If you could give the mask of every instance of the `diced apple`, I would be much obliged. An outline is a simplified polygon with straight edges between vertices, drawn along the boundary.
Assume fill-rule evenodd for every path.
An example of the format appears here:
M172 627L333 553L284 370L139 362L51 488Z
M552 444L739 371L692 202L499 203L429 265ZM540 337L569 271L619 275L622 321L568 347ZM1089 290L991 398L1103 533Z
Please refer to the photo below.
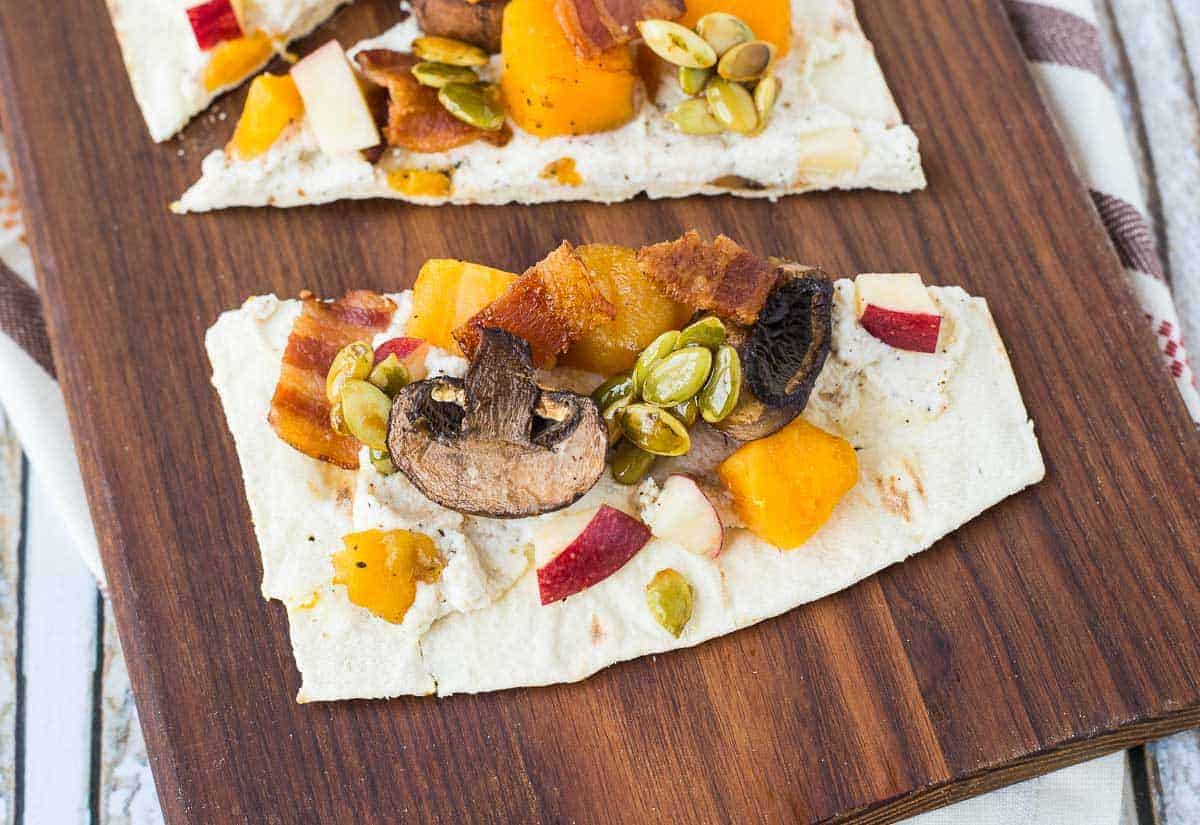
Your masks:
M543 605L551 604L583 590L603 580L619 569L650 540L650 530L638 520L608 505L596 509L549 518L540 523L534 532L535 553L540 600Z
M185 10L199 48L206 51L224 41L239 38L243 33L237 14L230 0L209 0Z
M424 379L428 373L424 362L429 351L429 344L420 338L406 337L398 337L387 340L375 348L374 363L379 363L391 355L395 355L405 367L411 379L415 381Z
M804 134L798 138L799 147L798 174L803 181L815 177L827 177L848 174L857 170L866 153L866 148L856 129L848 126L835 126Z
M918 274L861 274L856 279L856 313L862 326L875 337L896 348L932 354L937 351L941 322L940 312L930 297Z
M647 524L654 536L674 543L695 554L715 558L721 553L724 541L724 529L719 514L708 497L691 477L683 475L672 475L665 480L656 501L643 512Z
M331 40L298 62L291 70L291 75L303 100L307 117L322 151L331 154L355 151L372 147L380 142L379 132L356 76L340 44L335 40Z

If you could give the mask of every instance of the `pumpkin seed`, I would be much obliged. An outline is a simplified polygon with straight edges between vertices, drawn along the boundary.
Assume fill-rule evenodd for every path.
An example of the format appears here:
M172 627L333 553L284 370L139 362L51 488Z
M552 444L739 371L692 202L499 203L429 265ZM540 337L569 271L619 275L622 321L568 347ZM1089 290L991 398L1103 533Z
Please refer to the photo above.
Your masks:
M678 71L678 80L682 90L687 96L694 96L701 93L712 75L711 68L680 67Z
M699 415L699 401L694 397L667 409L669 412L684 423L689 428L694 425Z
M703 16L696 22L696 31L711 46L719 58L732 48L742 43L755 40L754 32L744 21L733 15L721 12L713 12Z
M465 83L470 84L479 82L479 76L470 67L430 61L423 61L413 66L411 71L415 78L423 85L439 89L449 83Z
M680 348L692 345L698 345L714 350L721 346L726 340L726 329L720 319L715 316L706 316L684 328L681 332L678 344Z
M592 394L592 399L601 410L606 410L620 400L632 401L636 393L632 373L625 372L614 375L599 386Z
M664 407L676 405L696 395L707 381L713 362L712 352L704 347L695 346L679 349L655 363L646 376L642 389L642 397L647 403Z
M490 84L477 84L449 83L439 89L438 98L443 107L458 119L486 131L498 131L503 127L505 119L504 112L498 98Z
M717 62L717 54L705 40L693 31L675 22L658 19L638 21L637 26L647 46L660 57L674 65L695 68L709 68Z
M667 114L666 117L681 133L700 136L720 134L726 128L713 116L706 100L701 98L694 98L683 101Z
M614 446L623 437L623 431L621 423L621 413L632 401L632 397L617 400L607 408L602 408L602 417L605 422L607 429L609 447Z
M709 423L717 423L727 417L738 404L742 382L742 369L737 351L731 345L722 345L717 351L711 375L697 397L702 417Z
M634 388L635 394L640 392L646 376L653 364L675 350L679 337L679 331L673 330L661 334L641 353L635 363L633 372Z
M670 567L659 571L645 587L648 608L655 619L666 631L678 639L693 613L694 593L693 588L683 575Z
M685 454L690 448L690 437L686 428L681 422L664 409L648 404L632 404L625 408L621 420L625 436L632 444L652 454L666 456L676 456Z
M381 451L372 449L369 451L370 461L375 470L383 475L389 475L397 471L397 469L391 459L390 454L387 450Z
M756 40L736 45L721 57L717 67L717 72L721 77L734 82L751 82L759 79L769 72L775 58L776 46L766 41Z
M410 383L411 379L407 369L397 356L393 352L373 367L367 380L385 392L390 398Z
M756 85L753 94L753 99L759 122L757 129L761 131L768 123L779 93L780 83L774 74L763 77Z
M753 99L748 91L741 85L722 78L714 78L705 89L705 96L711 113L717 121L727 128L740 133L751 133L757 126L758 118Z
M374 353L369 343L362 341L349 344L340 350L333 360L327 373L326 388L327 400L332 404L336 403L345 382L350 379L364 379L370 374L374 361Z
M621 484L630 485L639 483L649 471L656 460L656 456L641 449L628 441L623 441L617 448L613 456L611 467L614 480Z
M341 407L346 427L350 434L372 449L383 451L387 449L386 441L388 422L392 404L386 394L373 384L363 380L351 379L346 381L342 389L339 403Z
M346 427L342 407L340 403L335 403L331 406L329 416L330 426L333 431L339 435L348 436L352 435Z
M422 36L412 42L412 51L421 61L442 63L460 67L481 66L488 64L489 56L483 49L468 43L450 38L435 36Z

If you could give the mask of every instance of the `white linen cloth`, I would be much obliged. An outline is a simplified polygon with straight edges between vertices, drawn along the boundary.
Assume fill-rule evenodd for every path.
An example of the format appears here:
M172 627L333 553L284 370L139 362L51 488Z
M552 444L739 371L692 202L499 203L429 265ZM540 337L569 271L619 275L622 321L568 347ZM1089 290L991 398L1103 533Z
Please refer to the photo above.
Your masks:
M1200 111L1195 92L1200 83L1200 55L1200 0L1098 0L1004 0L1037 80L1117 250L1143 310L1156 333L1164 361L1194 419L1200 421L1200 400L1183 342L1184 334L1200 335L1200 167ZM0 401L60 512L76 548L103 587L103 575L61 393L54 377L40 316L23 325L22 316L37 316L35 275L25 237L7 153L0 140L0 264L0 331ZM1123 758L1116 754L917 817L909 825L1117 825L1121 812ZM1171 295L1173 287L1187 316L1181 320Z

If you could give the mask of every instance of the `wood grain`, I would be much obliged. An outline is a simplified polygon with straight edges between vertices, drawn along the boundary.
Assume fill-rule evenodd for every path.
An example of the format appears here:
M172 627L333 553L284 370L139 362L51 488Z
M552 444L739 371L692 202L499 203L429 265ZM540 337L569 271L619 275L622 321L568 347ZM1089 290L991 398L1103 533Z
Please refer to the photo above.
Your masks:
M69 403L125 651L166 819L172 823L431 822L641 822L669 815L701 822L884 822L1200 721L1199 447L1105 236L1044 111L999 4L982 0L863 0L861 15L904 111L921 138L930 191L910 197L865 193L806 196L772 204L716 199L524 208L417 208L366 202L290 211L246 211L178 218L164 208L198 172L200 149L220 145L233 123L207 117L170 146L153 146L145 135L98 2L63 0L54 16L33 4L7 3L0 19L0 79L63 387ZM764 253L785 253L835 272L917 271L988 297L1046 451L1048 478L917 557L834 597L689 651L619 665L581 684L446 699L297 706L284 610L257 597L259 568L232 445L211 387L200 341L215 315L253 293L403 288L427 256L452 255L519 270L562 239L638 243L672 237L687 228L726 232ZM395 17L390 0L377 0L341 13L331 28L347 43Z

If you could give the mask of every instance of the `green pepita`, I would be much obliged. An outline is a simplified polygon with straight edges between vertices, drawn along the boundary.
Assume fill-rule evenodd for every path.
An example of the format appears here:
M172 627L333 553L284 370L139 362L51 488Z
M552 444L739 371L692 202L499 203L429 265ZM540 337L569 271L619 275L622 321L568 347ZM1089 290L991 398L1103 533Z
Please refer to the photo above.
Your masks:
M621 422L622 412L631 402L632 398L618 399L608 407L602 409L602 417L606 424L608 437L608 446L613 447L624 435Z
M676 348L679 337L679 331L674 330L661 333L639 356L634 366L633 375L635 394L640 392L647 374L654 363L674 351Z
M369 451L370 461L375 470L383 475L389 475L396 472L396 468L390 457L390 453L386 450L382 451L372 449Z
M350 436L351 434L346 426L341 404L335 403L330 407L329 420L331 429L336 433L343 436Z
M721 346L726 340L726 330L724 325L717 316L707 316L698 320L681 330L678 346L681 348L692 345L698 345L714 350Z
M348 345L338 352L332 362L327 374L326 387L327 400L332 404L336 403L345 382L351 379L365 379L370 374L374 361L374 353L369 343L360 341Z
M752 133L757 126L758 116L751 93L741 85L722 78L714 78L705 89L705 96L711 113L717 121L730 130L742 133Z
M615 450L611 464L612 473L614 480L621 484L632 485L639 483L649 471L656 460L656 456L641 449L628 441L624 441Z
M625 436L632 444L652 454L666 456L676 456L685 454L690 448L690 437L684 424L664 409L648 404L633 404L626 407L622 415L622 425Z
M742 43L755 40L754 32L744 21L733 15L721 12L713 12L703 16L696 22L696 31L711 46L719 58L732 48Z
M374 385L366 381L355 379L345 381L340 398L340 404L346 427L350 434L372 449L383 451L387 449L386 440L391 401L384 392Z
M723 345L717 350L711 375L697 397L701 414L705 421L712 423L720 422L730 414L738 404L742 382L742 369L737 351L731 345Z
M439 89L449 83L463 83L470 84L479 82L479 77L470 67L430 61L423 61L413 66L411 71L415 78L423 85Z
M762 130L768 123L779 93L780 83L777 77L772 74L764 77L756 84L753 95L753 99L759 121L757 129Z
M438 98L443 107L458 119L486 131L498 131L503 127L505 119L503 108L497 95L489 84L448 83L439 89Z
M675 22L657 19L638 21L637 26L647 46L660 57L674 65L695 68L709 68L717 62L717 54L709 44L697 33Z
M694 598L693 588L682 574L670 567L659 571L645 587L648 608L655 619L661 626L675 637L679 637L692 615Z
M422 36L412 42L412 51L421 61L441 63L463 67L488 65L489 60L487 51L468 43L450 38L435 36Z
M685 134L700 136L713 135L723 132L725 128L713 115L706 100L702 98L693 98L682 101L665 116L679 131Z
M697 346L679 349L655 363L647 374L642 387L642 397L648 403L664 407L676 405L696 395L705 384L712 368L713 358L711 351L704 347Z
M736 45L721 57L716 70L721 77L735 82L753 82L767 74L774 62L776 47L767 41L756 40Z
M699 403L697 398L693 397L668 409L669 412L685 424L689 428L694 425L699 415Z
M686 95L693 96L701 93L712 75L711 68L680 67L678 71L678 79L681 89Z
M368 381L383 390L390 398L410 383L411 379L407 369L397 356L393 352L373 367L368 377Z
M601 410L606 410L619 401L633 401L636 391L631 371L614 375L599 386L592 394L592 399Z

